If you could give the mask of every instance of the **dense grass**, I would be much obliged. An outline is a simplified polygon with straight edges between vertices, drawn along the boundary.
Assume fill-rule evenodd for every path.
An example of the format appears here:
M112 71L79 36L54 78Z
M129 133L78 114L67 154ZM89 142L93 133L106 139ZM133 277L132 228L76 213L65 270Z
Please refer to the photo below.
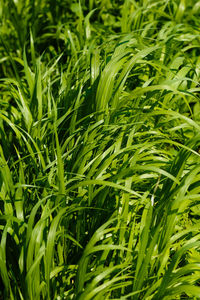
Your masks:
M62 299L96 300L109 299L141 299L149 300L200 299L200 146L200 17L200 1L188 0L170 0L166 1L150 0L141 1L127 0L122 1L106 0L55 1L49 0L1 0L0 12L0 298L17 300Z

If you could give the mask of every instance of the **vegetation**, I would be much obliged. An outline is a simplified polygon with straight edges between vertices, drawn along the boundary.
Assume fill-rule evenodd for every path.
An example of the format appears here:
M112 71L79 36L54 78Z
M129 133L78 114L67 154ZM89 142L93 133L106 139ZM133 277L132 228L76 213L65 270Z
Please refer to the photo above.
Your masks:
M200 293L200 84L200 1L190 0L88 0L56 0L1 0L0 13L0 287L0 299L24 300L55 299L76 299L80 300L125 299L145 300L200 299Z

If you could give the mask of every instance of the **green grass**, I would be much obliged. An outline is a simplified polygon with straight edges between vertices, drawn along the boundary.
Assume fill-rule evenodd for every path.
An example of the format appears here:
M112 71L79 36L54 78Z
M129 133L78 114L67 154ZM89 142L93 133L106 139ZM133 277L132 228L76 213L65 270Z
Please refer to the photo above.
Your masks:
M139 1L129 0L120 1L108 0L53 1L49 0L26 1L2 0L0 10L0 299L26 300L53 299L72 299L83 300L120 299L149 300L200 299L200 97L200 45L199 1L173 0L164 1L154 0Z

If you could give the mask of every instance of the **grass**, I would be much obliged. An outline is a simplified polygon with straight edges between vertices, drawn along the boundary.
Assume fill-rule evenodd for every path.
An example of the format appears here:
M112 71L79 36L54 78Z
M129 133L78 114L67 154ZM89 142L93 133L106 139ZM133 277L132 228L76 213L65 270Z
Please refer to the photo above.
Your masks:
M181 0L155 1L113 0L67 1L23 1L3 0L0 9L0 212L0 299L58 299L96 300L101 299L142 299L149 300L200 299L200 222L200 121L199 76L200 72L199 47L200 36L199 27L199 2Z

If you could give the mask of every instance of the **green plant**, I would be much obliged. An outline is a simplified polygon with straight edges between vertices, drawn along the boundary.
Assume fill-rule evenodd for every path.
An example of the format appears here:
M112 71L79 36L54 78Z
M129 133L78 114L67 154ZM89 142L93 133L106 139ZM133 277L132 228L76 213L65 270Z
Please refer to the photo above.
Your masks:
M0 203L0 298L7 299L143 299L147 300L166 299L199 299L200 268L199 259L200 243L199 228L200 174L199 61L199 2L171 0L165 2L148 0L142 1L127 0L123 1L49 1L10 1L2 1L0 12Z

